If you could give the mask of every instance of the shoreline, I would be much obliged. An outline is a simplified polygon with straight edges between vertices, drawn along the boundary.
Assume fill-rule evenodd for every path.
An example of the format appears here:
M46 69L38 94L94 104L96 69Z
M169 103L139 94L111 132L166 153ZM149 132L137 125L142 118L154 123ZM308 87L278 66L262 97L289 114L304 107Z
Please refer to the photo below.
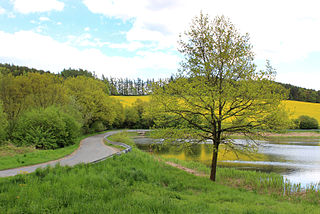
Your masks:
M319 139L320 141L320 132L312 131L291 131L293 132L279 133L261 133L261 138L302 138ZM240 135L230 135L231 138L244 138L244 136L239 134Z

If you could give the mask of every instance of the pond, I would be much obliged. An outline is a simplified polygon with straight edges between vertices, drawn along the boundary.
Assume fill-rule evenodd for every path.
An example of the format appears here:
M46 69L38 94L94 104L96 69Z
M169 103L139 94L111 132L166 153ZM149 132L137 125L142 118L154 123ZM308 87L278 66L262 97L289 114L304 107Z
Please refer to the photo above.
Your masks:
M320 139L313 139L291 138L289 139L280 139L269 141L261 141L258 147L257 153L249 156L241 154L235 155L234 152L227 152L223 146L219 148L218 166L223 167L231 167L239 169L263 171L264 172L274 172L282 175L293 183L301 183L302 187L311 183L315 184L320 182ZM172 145L167 144L163 145L153 143L153 139L137 137L133 139L139 149L158 155L165 157L170 157L185 160L199 161L209 166L211 162L212 154L212 145L208 144L194 144L187 148L184 147L179 144ZM244 140L237 139L236 142L243 144Z

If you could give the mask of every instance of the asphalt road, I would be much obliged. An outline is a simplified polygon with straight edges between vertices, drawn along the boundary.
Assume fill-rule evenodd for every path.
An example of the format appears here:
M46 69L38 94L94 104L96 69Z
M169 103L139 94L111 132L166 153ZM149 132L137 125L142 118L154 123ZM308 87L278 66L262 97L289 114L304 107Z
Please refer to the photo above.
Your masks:
M0 171L0 177L6 177L24 173L29 173L33 172L38 168L44 168L48 166L55 166L58 162L62 166L73 166L80 163L89 163L96 162L100 160L104 159L120 151L119 150L105 145L102 139L107 135L111 135L119 131L114 131L106 133L97 135L86 138L82 140L78 149L70 155L58 160L56 160L45 163L17 168L5 170Z

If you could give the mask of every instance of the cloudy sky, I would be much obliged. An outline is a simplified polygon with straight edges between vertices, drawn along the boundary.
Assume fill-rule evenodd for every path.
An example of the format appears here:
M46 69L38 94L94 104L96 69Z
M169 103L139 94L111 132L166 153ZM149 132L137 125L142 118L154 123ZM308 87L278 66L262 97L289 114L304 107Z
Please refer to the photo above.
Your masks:
M320 2L309 0L300 1L274 0L262 1L248 0L114 0L0 0L0 62L27 66L58 73L65 68L81 68L93 71L99 76L103 74L108 77L153 78L168 77L177 71L180 59L177 50L178 35L187 29L192 17L199 14L201 10L211 16L222 15L228 16L242 33L249 33L256 57L256 64L262 69L266 59L270 59L272 66L277 69L277 81L314 89L320 90Z

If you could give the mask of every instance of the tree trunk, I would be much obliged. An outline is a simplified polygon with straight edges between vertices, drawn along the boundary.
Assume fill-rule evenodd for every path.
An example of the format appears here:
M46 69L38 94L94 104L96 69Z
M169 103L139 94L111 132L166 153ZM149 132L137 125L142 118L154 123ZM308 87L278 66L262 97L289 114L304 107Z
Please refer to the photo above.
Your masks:
M211 172L210 176L210 180L215 181L216 181L216 170L217 166L218 152L219 145L218 143L214 143L213 154L212 159Z

